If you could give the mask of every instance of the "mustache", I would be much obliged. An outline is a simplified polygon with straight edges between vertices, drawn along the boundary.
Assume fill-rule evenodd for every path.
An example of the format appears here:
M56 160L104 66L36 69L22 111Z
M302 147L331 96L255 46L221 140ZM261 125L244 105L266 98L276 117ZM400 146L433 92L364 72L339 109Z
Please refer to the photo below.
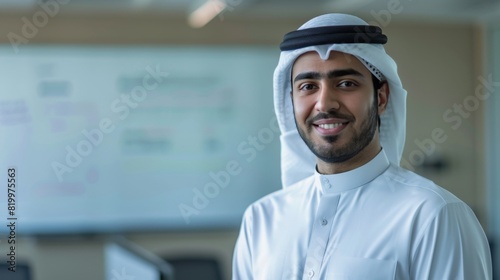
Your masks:
M326 113L325 112L321 112L317 114L317 115L309 119L308 119L307 123L310 124L322 119L326 119L335 118L344 119L350 122L354 120L354 119L352 116L339 113L339 112L334 111Z

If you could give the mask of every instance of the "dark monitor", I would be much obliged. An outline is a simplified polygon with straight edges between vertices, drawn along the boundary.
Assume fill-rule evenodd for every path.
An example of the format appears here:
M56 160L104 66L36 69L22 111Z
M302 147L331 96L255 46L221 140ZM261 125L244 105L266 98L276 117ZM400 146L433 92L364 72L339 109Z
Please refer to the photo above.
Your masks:
M174 267L176 280L191 280L195 279L212 280L224 280L222 269L220 263L216 257L200 256L188 256L183 257L179 257L167 258L165 259Z
M0 265L0 279L5 280L32 280L31 275L30 268L27 264L17 263L16 263L15 267L15 271L13 271L9 270L10 265L4 260L3 260Z
M174 272L172 267L169 263L134 243L124 238L115 238L106 244L104 249L105 267L105 280L128 279L155 280L174 280Z

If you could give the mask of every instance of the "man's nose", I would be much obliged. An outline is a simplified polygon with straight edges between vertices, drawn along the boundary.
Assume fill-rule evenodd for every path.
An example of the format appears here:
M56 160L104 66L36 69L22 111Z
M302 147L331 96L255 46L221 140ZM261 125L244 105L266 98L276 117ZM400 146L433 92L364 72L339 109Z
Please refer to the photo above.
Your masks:
M339 110L340 108L340 103L338 99L338 95L335 92L331 85L329 85L326 83L322 83L320 90L318 92L317 101L316 99L315 109L320 112L327 112L331 110Z

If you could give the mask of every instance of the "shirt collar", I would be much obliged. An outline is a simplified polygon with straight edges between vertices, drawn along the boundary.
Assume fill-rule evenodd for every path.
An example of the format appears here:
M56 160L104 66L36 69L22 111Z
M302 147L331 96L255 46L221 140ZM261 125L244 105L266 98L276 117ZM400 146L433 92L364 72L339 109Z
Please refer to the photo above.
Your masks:
M323 190L323 193L338 193L359 187L371 181L384 172L389 166L389 161L383 148L373 159L364 165L352 170L343 173L326 175L320 174L316 169L315 174L315 185Z

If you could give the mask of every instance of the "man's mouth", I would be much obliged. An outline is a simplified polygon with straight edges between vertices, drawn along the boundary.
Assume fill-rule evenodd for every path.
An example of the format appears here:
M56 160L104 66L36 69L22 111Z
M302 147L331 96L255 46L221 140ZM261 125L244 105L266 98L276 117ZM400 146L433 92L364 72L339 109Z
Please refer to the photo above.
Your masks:
M340 126L344 123L333 123L331 124L319 124L318 126L323 129L332 129Z
M314 123L313 124L313 125L316 129L316 131L325 136L330 136L335 135L341 132L349 123L348 121L342 120L333 120L323 119Z

